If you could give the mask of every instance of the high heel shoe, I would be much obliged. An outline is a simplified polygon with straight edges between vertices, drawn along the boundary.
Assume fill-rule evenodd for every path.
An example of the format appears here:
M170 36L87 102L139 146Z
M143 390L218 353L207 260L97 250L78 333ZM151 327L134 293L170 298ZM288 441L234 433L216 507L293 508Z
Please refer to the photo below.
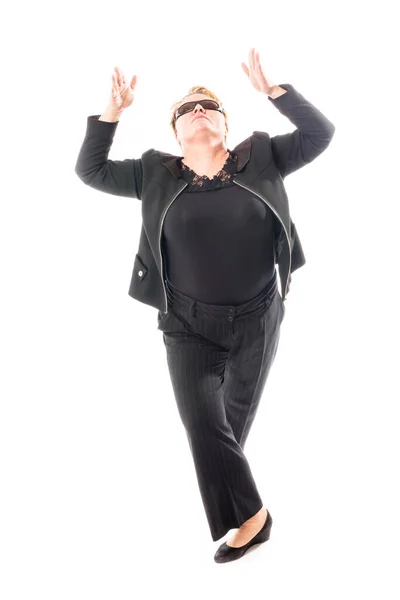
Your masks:
M261 530L245 545L238 547L229 547L225 541L218 549L214 557L215 562L220 563L227 562L241 558L251 546L262 543L268 540L270 536L270 532L273 521L269 511L268 512L266 520Z

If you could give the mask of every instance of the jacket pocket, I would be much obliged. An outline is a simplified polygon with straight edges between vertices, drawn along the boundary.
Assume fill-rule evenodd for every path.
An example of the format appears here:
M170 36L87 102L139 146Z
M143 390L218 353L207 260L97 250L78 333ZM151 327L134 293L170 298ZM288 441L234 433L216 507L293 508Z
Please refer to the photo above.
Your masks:
M134 272L139 280L142 281L145 277L148 271L148 269L138 254L135 255L134 268Z

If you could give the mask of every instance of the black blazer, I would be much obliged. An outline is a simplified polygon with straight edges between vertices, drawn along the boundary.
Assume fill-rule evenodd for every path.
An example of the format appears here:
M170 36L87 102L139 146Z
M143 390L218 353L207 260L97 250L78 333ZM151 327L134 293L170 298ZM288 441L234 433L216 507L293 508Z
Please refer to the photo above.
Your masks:
M166 212L173 201L188 185L181 176L178 165L180 157L151 148L143 153L139 159L109 160L108 156L119 121L112 123L97 120L101 115L92 115L87 117L87 129L74 170L84 184L103 192L115 195L135 198L142 201L142 227L128 293L133 299L152 306L164 312L168 310L161 246L161 233ZM292 132L274 136L262 131L254 131L252 135L237 145L233 150L238 156L238 169L232 181L258 196L271 208L280 221L280 233L275 241L275 255L279 270L282 300L286 298L291 282L291 273L306 263L301 243L289 211L289 204L283 181L286 176L312 161L328 147L336 127L290 84L278 84L288 92L274 99L268 96L268 100L298 128Z

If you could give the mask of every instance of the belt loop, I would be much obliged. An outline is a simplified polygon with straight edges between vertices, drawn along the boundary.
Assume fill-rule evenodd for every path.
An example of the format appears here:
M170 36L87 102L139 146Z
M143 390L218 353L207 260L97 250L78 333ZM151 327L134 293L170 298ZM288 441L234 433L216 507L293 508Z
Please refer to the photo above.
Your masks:
M196 305L196 301L193 301L191 304L191 315L194 319L196 316L196 312L197 308Z

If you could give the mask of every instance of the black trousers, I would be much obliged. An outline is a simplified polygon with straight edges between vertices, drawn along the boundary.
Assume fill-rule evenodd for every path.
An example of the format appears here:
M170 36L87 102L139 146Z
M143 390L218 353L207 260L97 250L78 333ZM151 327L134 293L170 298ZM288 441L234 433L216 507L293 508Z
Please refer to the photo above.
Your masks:
M217 541L231 529L238 528L264 506L244 453L244 446L256 414L265 384L277 350L280 334L280 326L285 314L285 307L277 286L276 270L273 279L258 296L239 306L214 305L198 301L180 292L166 279L168 313L158 312L158 329L162 331L169 371L180 417L186 430L203 504L213 541Z

